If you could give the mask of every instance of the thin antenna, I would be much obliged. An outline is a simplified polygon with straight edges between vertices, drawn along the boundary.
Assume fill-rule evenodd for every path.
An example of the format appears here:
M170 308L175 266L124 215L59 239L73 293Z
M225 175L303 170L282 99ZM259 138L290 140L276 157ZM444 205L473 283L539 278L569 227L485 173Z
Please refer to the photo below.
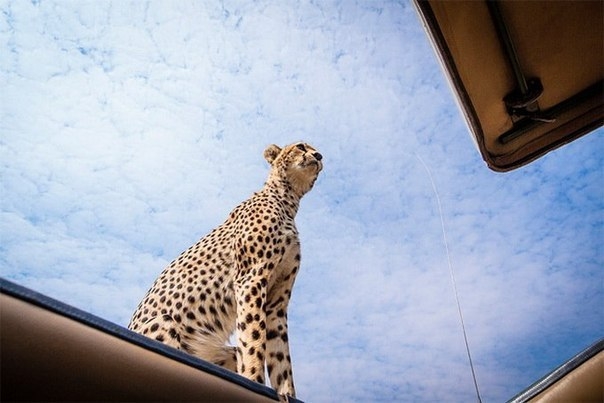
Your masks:
M450 256L446 231L440 198L434 181L431 172L426 164L419 154L415 153L416 156L422 164L428 175L437 201L441 224L443 237L450 275L454 291L459 315L464 338L465 345L474 384L477 396L478 402L482 403L481 395L480 394L474 367L471 355L462 311L456 282L453 268Z

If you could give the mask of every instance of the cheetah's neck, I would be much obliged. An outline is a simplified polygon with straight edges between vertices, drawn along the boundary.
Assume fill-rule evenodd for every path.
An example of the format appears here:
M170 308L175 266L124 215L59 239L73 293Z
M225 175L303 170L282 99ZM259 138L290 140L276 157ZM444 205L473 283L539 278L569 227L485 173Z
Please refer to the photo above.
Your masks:
M283 206L288 214L293 218L296 216L298 210L301 197L297 193L289 182L281 178L269 177L261 192L265 192L280 200L283 204Z

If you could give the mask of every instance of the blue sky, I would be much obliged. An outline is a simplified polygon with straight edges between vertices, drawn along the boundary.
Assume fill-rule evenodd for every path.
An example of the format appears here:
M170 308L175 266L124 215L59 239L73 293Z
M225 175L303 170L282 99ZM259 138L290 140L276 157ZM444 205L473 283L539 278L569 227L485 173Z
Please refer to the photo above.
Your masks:
M302 139L312 144L324 155L324 169L312 192L303 199L297 220L304 256L290 308L290 337L298 395L307 402L350 401L472 401L475 396L448 267L436 195L422 160L430 170L440 198L450 254L483 401L504 401L603 335L604 130L599 130L519 170L505 174L490 172L479 157L415 12L409 2L217 1L20 1L0 0L0 268L2 276L123 325L163 266L222 221L233 207L262 186L269 169L261 154L269 143L284 145Z

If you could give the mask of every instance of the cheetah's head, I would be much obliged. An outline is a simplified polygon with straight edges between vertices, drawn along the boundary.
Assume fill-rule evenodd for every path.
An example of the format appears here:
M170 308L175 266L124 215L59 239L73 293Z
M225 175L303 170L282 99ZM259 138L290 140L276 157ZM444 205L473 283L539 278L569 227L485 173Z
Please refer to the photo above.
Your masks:
M276 176L290 184L295 193L300 197L309 191L313 186L319 174L323 167L322 161L322 155L313 147L306 143L296 143L281 148L274 144L267 147L264 153L264 157L271 165L271 177Z

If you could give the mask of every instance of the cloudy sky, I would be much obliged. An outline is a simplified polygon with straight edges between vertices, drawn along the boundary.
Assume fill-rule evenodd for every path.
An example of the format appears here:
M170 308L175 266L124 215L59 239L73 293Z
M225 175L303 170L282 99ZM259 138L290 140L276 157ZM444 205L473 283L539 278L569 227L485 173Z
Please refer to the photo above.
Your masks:
M484 401L504 401L604 335L604 250L604 130L599 130L519 170L504 175L487 170L473 144L413 7L407 1L104 1L0 0L0 264L1 276L123 325L163 266L226 218L232 208L262 186L269 169L261 154L267 145L306 140L324 155L324 172L302 203L297 219L304 257L290 308L290 335L298 397L309 402L350 401L472 401L476 395L466 353L449 268L437 198L430 175L440 198L449 249L480 391Z

